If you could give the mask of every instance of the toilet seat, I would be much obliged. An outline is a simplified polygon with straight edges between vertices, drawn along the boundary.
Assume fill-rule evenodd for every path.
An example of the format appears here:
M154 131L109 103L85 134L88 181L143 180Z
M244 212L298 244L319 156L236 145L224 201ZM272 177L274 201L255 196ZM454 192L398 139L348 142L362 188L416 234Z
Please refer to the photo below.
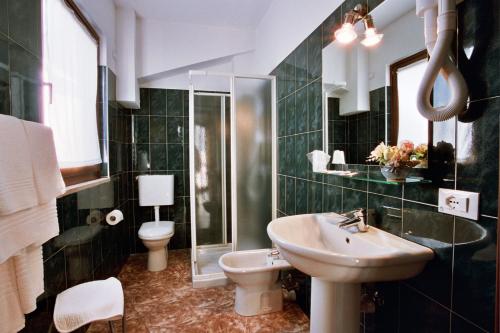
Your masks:
M138 232L139 238L146 240L158 240L173 236L174 230L174 222L170 221L160 221L158 222L146 222L142 224Z

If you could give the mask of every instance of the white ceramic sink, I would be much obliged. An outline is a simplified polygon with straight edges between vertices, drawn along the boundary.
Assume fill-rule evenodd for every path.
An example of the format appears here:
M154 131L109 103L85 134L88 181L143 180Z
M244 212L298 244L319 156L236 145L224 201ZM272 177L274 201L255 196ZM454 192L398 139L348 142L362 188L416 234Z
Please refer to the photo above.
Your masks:
M360 284L366 282L398 280L410 278L421 272L427 262L433 258L434 252L430 249L370 226L367 232L357 232L356 226L345 230L335 225L346 218L332 212L327 214L311 214L290 216L276 219L269 223L267 229L268 234L287 261L296 268L312 277L311 320L311 332L338 332L347 333L359 331Z

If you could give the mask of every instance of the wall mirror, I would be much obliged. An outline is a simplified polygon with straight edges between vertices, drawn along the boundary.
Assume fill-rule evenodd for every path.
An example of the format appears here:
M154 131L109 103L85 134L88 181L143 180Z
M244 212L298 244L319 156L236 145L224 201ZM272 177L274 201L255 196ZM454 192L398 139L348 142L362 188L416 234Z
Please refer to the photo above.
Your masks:
M429 144L432 137L432 125L418 113L415 101L417 88L427 64L427 53L425 49L423 20L415 15L415 0L387 0L370 12L378 32L385 34L382 41L374 47L366 47L360 43L364 32L363 21L358 22L355 27L359 37L348 45L334 41L323 49L322 59L323 63L324 148L331 156L334 150L343 150L346 164L365 164L367 156L381 141L394 145L404 140L410 140L416 145L423 143Z

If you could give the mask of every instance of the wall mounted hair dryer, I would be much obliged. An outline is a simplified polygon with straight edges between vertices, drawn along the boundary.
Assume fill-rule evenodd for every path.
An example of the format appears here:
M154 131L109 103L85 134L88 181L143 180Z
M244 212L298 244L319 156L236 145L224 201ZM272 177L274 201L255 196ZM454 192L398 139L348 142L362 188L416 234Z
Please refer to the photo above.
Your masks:
M416 0L416 10L417 16L424 18L426 48L430 56L427 67L417 93L417 108L422 116L431 121L443 121L463 113L466 109L468 97L468 90L467 85L463 77L452 61L449 50L457 31L456 20L456 0ZM450 99L447 105L438 107L433 107L431 103L431 93L436 79L440 72L448 84L450 92Z

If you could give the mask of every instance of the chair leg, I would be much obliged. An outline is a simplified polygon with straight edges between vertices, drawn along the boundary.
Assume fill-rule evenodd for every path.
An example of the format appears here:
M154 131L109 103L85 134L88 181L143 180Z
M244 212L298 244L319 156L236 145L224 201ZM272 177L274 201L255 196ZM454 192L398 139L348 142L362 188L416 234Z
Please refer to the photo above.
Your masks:
M110 330L111 333L112 333L116 332L114 330L114 326L112 321L108 321Z

